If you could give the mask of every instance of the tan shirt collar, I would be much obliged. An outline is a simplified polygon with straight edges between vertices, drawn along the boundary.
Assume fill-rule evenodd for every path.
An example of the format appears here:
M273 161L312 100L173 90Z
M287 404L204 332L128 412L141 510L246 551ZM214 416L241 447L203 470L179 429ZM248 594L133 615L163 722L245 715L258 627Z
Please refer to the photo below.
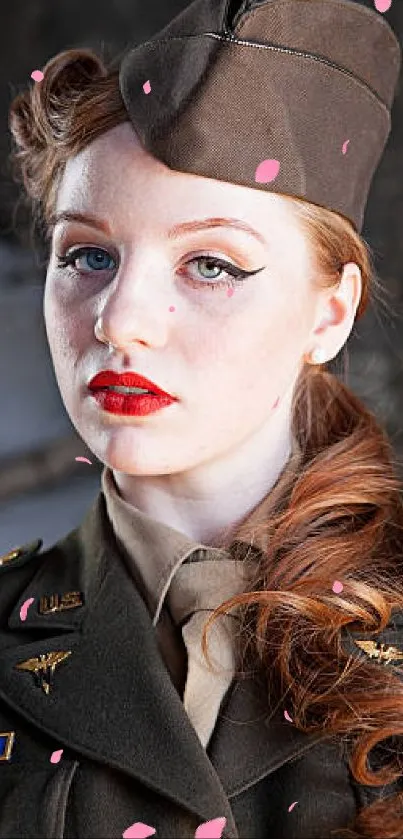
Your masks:
M195 583L197 579L202 580L203 568L196 570L194 560L219 560L222 564L222 585L217 595L220 603L233 592L227 591L221 599L222 589L226 588L225 579L231 578L231 566L235 577L240 577L240 563L230 557L228 550L229 544L235 540L245 542L265 552L267 545L267 534L264 526L268 519L268 509L276 489L276 484L263 499L244 519L239 525L229 541L221 548L209 546L196 542L173 528L150 517L124 500L120 495L111 469L105 466L102 472L101 481L108 516L118 542L141 583L146 601L155 626L159 618L164 601L178 568L191 558L192 564L185 576ZM237 591L242 582L242 576L240 581L233 580ZM247 531L257 530L251 538ZM203 561L204 570L209 570ZM221 578L217 574L216 583ZM171 590L170 595L175 596ZM212 577L211 573L206 576Z
M185 535L167 525L149 517L137 508L125 501L120 495L111 468L104 466L101 478L102 490L105 497L107 513L117 540L131 562L135 562L136 569L140 577L150 612L153 617L153 625L157 623L167 591L178 567L196 551L208 552L210 558L228 558L224 551L214 548L207 548L203 544L195 542Z

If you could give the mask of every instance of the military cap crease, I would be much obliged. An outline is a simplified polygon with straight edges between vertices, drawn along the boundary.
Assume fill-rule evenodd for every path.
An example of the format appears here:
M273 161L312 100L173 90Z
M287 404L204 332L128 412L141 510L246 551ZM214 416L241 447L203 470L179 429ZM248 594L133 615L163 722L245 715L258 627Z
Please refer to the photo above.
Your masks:
M390 133L390 112L401 68L401 47L392 29L379 13L351 0L269 0L229 5L225 0L196 0L153 38L127 52L120 66L120 88L130 119L145 148L172 169L272 192L291 194L342 213L361 231L369 187ZM281 167L277 178L269 183L257 183L254 178L258 164L264 159L278 159ZM145 96L141 85L149 78L153 90ZM346 155L341 152L347 139L351 140Z

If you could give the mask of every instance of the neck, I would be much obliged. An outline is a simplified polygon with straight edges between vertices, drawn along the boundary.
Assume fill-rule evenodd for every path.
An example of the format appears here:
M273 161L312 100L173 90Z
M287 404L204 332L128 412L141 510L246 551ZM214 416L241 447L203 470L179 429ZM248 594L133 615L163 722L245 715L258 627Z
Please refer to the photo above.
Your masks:
M175 529L197 542L211 546L218 545L234 531L241 520L268 494L283 470L292 452L291 417L291 398L283 400L280 410L270 417L269 421L238 447L221 458L201 465L189 472L156 476L131 476L122 472L112 471L120 494L123 499L150 517Z

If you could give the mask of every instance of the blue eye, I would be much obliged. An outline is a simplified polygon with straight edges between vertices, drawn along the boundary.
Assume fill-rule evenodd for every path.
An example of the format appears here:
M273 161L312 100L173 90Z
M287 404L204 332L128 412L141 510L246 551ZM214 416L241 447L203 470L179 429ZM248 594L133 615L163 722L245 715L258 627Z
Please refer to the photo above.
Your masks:
M207 254L189 260L186 266L196 264L207 270L207 275L218 270L218 274L206 276L199 272L199 280L187 274L187 282L197 288L209 288L213 290L219 288L233 286L242 282L247 278L260 272L264 267L251 271L243 270L231 263ZM77 273L88 274L100 271L110 271L116 269L116 262L105 249L93 246L82 246L74 249L64 256L58 256L58 267L63 268L72 267ZM76 264L79 259L87 260L87 269L81 268ZM227 279L219 278L223 272L227 273ZM112 260L113 266L107 263Z
M109 260L114 261L108 252L102 249L94 247L81 247L73 250L67 255L62 257L58 257L58 267L64 267L71 266L76 268L76 263L78 259L83 258L87 260L87 266L88 270L79 268L76 270L83 270L84 273L100 270L113 270L113 266L107 264Z

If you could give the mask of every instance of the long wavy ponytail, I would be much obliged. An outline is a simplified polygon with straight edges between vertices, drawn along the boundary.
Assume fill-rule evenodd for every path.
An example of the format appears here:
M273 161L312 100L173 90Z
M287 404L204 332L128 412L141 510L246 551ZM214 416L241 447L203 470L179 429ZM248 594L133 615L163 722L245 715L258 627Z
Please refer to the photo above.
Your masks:
M348 654L342 641L345 628L378 634L389 624L393 611L403 610L403 505L401 485L391 444L374 416L339 378L323 366L305 364L294 391L292 429L295 449L270 495L270 505L267 520L261 524L268 546L256 565L256 574L247 593L230 598L213 613L204 630L203 648L208 660L207 637L211 623L221 614L238 607L243 641L243 662L256 660L267 676L269 695L274 681L279 696L297 728L307 732L321 731L342 737L350 751L349 767L356 782L371 787L389 787L393 794L362 809L349 829L336 833L340 837L375 839L401 839L403 835L403 794L395 791L403 787L403 667L385 668L376 661ZM372 296L383 303L382 290L375 275L371 250L348 220L332 212L294 198L289 198L305 229L316 259L317 275L323 288L334 286L339 280L339 266L354 261L360 268L364 287L356 318L363 314ZM395 759L376 773L371 768L371 759L382 751ZM237 538L246 542L251 535L246 521L237 531ZM332 588L335 579L343 584L342 593L335 594Z

